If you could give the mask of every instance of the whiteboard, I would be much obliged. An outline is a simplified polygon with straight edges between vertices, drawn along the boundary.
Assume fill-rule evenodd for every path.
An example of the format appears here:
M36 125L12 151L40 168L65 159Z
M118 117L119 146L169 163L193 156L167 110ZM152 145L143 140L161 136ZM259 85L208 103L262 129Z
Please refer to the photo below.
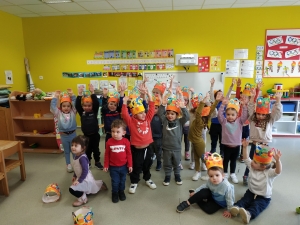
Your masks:
M213 77L215 79L214 90L219 90L219 89L223 90L224 84L224 74L226 73L216 72L190 72L186 73L185 71L168 71L164 72L160 71L152 71L150 72L144 72L144 78L147 77L149 78L149 82L146 83L147 86L149 90L152 90L157 80L163 82L167 83L168 86L169 84L170 76L173 75L175 76L174 80L175 86L180 85L182 88L182 86L186 86L194 88L195 92L196 93L200 93L200 92L204 94L208 92L210 89L210 81Z

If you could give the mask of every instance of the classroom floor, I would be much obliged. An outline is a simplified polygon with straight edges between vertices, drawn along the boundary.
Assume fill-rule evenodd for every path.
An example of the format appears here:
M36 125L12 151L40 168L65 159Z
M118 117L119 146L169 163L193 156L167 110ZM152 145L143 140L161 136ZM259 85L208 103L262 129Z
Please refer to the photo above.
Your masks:
M243 223L240 217L230 219L222 218L223 209L209 216L199 209L198 205L194 205L187 210L180 214L176 212L176 206L182 201L188 198L190 188L196 188L205 182L201 180L197 181L191 181L194 171L188 169L189 162L182 160L184 170L180 171L183 182L181 186L176 185L173 176L169 186L163 186L164 171L155 171L156 161L151 170L153 180L157 186L157 190L152 190L141 180L135 194L128 194L128 189L130 182L129 176L126 182L126 200L115 204L111 202L111 184L109 174L93 167L91 171L96 179L102 179L109 187L109 191L101 191L97 194L89 196L87 205L93 208L95 225L157 225L164 224L181 225L204 224L226 224L233 225ZM25 182L20 181L20 174L18 168L8 173L8 178L10 193L9 197L0 196L0 224L19 225L39 225L43 224L69 225L73 224L72 212L78 209L71 206L75 198L67 191L71 183L72 175L65 170L63 154L37 154L25 153L25 161L27 177ZM295 208L300 205L300 199L298 195L300 180L298 172L300 171L300 138L274 138L272 145L281 150L283 154L282 158L283 170L282 174L276 178L273 187L273 198L268 208L251 223L256 225L279 224L300 225L300 214L295 214ZM61 200L55 203L46 204L42 202L42 196L47 185L53 182L57 182L62 191ZM240 199L247 188L242 185L242 176L245 168L245 164L237 162L237 175L240 183L234 185L236 200ZM100 145L103 157L104 143L104 137L101 137ZM208 143L211 143L208 136Z

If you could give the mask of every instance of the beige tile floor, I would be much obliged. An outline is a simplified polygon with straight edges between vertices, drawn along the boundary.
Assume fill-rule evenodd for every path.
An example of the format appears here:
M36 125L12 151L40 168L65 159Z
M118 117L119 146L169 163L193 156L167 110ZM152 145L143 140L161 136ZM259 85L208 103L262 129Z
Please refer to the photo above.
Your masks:
M27 177L25 182L20 181L20 175L17 169L9 173L8 177L10 192L10 197L0 196L0 225L69 225L73 224L71 212L77 209L71 206L75 199L68 191L73 176L65 171L63 154L34 154L26 153L25 158ZM111 191L103 191L89 197L88 205L94 209L94 225L137 225L141 224L150 225L170 224L175 225L210 224L242 224L241 218L228 219L222 218L222 210L212 215L208 215L201 211L198 206L194 205L184 212L180 214L176 212L176 206L182 201L188 199L188 189L200 186L205 181L192 181L191 178L194 172L188 169L189 162L183 161L184 169L181 174L183 182L181 186L176 185L173 176L169 187L162 186L164 171L156 172L155 166L151 169L152 177L157 186L156 190L149 189L141 179L135 194L126 194L127 200L116 204L111 203ZM295 214L295 208L300 205L300 198L298 194L300 183L300 162L300 138L274 138L273 145L282 150L283 173L274 181L273 196L270 206L257 218L250 223L262 225L271 224L281 225L285 224L294 225L300 225L300 214ZM62 190L62 198L58 203L44 204L41 199L47 185L52 182L57 182ZM245 167L243 163L237 163L237 173L240 183L235 185L235 195L237 200L245 193L246 187L241 184L243 174ZM91 171L96 179L102 179L111 187L109 174L92 167ZM103 152L104 138L102 136L100 146ZM126 183L127 193L130 182L129 176Z

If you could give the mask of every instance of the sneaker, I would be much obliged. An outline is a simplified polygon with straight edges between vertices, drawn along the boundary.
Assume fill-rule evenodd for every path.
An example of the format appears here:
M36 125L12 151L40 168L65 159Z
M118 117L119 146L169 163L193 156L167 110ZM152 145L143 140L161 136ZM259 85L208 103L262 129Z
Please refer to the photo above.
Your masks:
M103 166L101 163L102 162L96 162L95 165L96 168L102 170L103 170L104 167Z
M231 215L235 217L239 214L239 210L240 208L236 206L233 206L230 210Z
M190 153L189 152L185 152L185 160L188 161L190 160Z
M150 179L146 181L146 185L150 187L148 188L155 189L156 189L156 186L154 182Z
M232 173L234 174L230 174L230 177L233 183L238 184L238 180L236 176L236 174Z
M165 178L163 182L164 187L165 186L168 186L170 183L170 176L165 176Z
M136 190L138 184L131 184L129 189L129 193L134 194Z
M175 175L175 180L177 185L182 185L183 182L182 181L180 175Z
M204 175L206 176L201 176L201 180L206 181L209 179L208 175Z
M72 165L70 164L68 164L67 167L67 172L72 173L73 171Z
M228 173L224 173L224 179L228 179Z
M193 181L197 181L201 176L201 172L196 171L193 177L192 178Z
M119 197L118 193L112 193L112 202L115 203L119 202Z
M156 171L160 171L161 169L161 162L159 161L157 161Z
M206 167L205 163L202 162L201 167L202 172L203 171L207 171L207 167Z
M175 210L179 213L183 212L184 210L190 207L190 205L188 205L187 201L184 201L177 206L177 210Z
M194 170L195 168L195 162L191 162L189 168L190 170Z
M75 207L77 207L87 203L88 201L88 200L85 194L84 193L84 197L82 197L78 198L75 202L74 201L72 205Z
M154 153L152 157L153 162L156 158L156 154Z
M243 184L247 186L248 184L248 177L247 176L243 176Z
M118 192L119 200L122 201L126 200L126 196L124 192L125 191L120 191Z
M251 216L249 212L243 208L240 208L239 211L240 215L242 219L245 224L248 224L250 221Z

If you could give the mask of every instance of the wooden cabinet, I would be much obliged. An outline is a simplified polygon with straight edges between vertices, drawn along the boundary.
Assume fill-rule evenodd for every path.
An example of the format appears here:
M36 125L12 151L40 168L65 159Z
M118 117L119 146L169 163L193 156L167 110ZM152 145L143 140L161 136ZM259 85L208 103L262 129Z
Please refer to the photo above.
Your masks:
M62 153L58 148L56 140L56 136L54 132L55 128L54 121L53 117L45 117L44 114L50 115L50 100L28 100L24 101L14 100L10 100L11 113L14 138L16 140L24 141L23 150L24 152L45 153ZM10 96L15 96L23 92L14 91ZM46 134L40 134L41 131L50 131ZM34 117L34 114L40 114L39 118ZM32 147L29 146L36 143L36 145ZM37 130L37 133L33 132Z
M11 112L9 108L1 107L0 108L0 126L1 130L0 135L0 140L14 140L14 136L13 132L11 116Z

